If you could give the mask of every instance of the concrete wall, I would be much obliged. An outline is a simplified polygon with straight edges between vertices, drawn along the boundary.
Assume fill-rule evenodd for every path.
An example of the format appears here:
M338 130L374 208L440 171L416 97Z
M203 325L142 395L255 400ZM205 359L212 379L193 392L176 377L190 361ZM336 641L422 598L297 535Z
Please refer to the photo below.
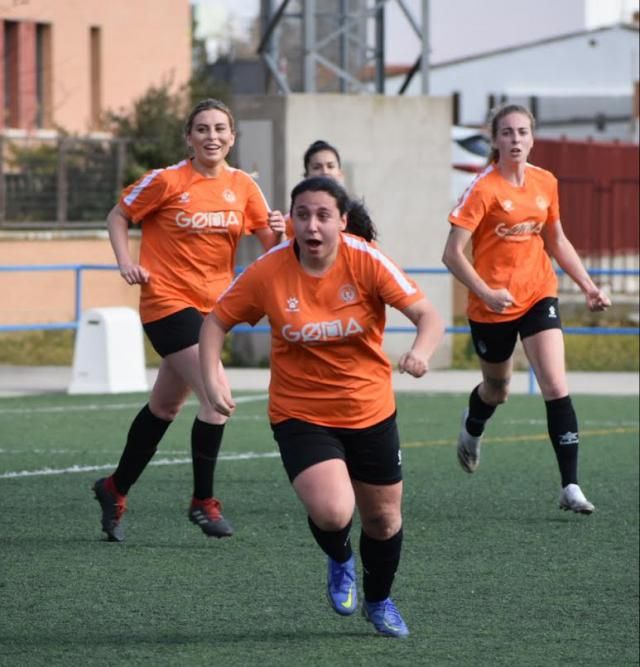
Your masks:
M240 167L255 174L273 208L289 209L289 192L303 176L302 155L310 143L322 137L340 149L349 192L364 199L380 232L379 246L403 268L441 267L440 259L448 229L450 162L449 100L445 98L320 95L293 95L285 97L236 98L235 113L240 131L234 158ZM74 299L73 272L29 273L0 273L0 324L70 321L73 317ZM115 263L105 232L80 236L35 234L24 236L5 234L0 238L0 264ZM119 305L137 307L138 289L126 286L117 272L86 272L84 284L84 308ZM452 316L452 279L447 275L413 276L449 324ZM268 357L268 336L260 333L233 337L236 350L254 363ZM394 361L409 347L413 334L388 334L385 349ZM261 251L254 239L245 239L240 245L238 264L247 264ZM434 359L434 368L449 365L451 339L447 338ZM410 322L390 308L388 324L407 326Z
M440 259L448 230L447 218L451 152L449 135L450 103L447 98L328 95L298 95L277 97L236 97L235 111L240 131L236 156L241 167L254 172L274 208L289 209L289 192L303 176L302 155L313 140L324 139L340 150L349 191L355 196L363 198L379 230L381 248L402 267L441 267ZM417 281L449 324L451 320L451 277L444 276L416 276ZM395 360L407 348L413 336L401 334L389 334L386 339L386 351ZM433 365L448 365L450 357L450 340L446 339ZM409 322L397 312L389 310L389 325L405 325ZM271 135L256 139L258 126ZM270 154L266 149L270 144L275 148Z
M34 324L68 322L74 320L75 296L75 271L22 272L0 272L0 324ZM116 264L106 232L93 232L89 234L62 234L48 233L13 234L5 233L0 237L0 265ZM83 309L112 306L127 306L137 309L139 298L139 288L126 285L117 270L111 271L83 271ZM138 240L134 238L130 241L133 254L137 254Z

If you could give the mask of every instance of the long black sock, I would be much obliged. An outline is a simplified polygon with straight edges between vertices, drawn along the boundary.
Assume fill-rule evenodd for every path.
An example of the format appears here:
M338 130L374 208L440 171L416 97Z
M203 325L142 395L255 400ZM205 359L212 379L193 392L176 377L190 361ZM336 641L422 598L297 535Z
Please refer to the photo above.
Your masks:
M366 602L379 602L389 597L394 578L399 564L403 537L402 527L395 535L388 539L382 541L371 538L362 531L360 538L360 552L363 568L363 589Z
M196 417L193 423L191 434L192 463L194 483L194 498L202 500L213 496L213 484L215 468L224 430L224 425L212 424L201 421Z
M577 419L570 396L548 401L545 401L547 416L548 431L557 459L560 471L562 487L572 483L577 484L577 473L579 438Z
M117 467L112 477L117 490L125 496L131 487L138 479L157 450L157 446L172 422L158 418L150 410L147 403L134 419L129 430L125 447Z
M475 437L479 437L483 433L486 423L496 410L496 406L492 406L485 403L480 397L478 391L479 384L472 391L469 398L469 410L465 426L469 434Z
M321 529L308 516L308 523L312 533L317 543L324 552L324 553L337 562L343 563L349 559L352 555L352 547L350 537L351 521L342 529L338 531L325 531Z

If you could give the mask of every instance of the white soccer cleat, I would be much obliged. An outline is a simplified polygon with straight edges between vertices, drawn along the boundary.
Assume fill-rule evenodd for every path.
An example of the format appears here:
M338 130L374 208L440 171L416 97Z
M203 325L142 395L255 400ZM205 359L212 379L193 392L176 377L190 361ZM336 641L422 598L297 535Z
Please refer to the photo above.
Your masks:
M460 465L466 472L471 473L475 472L479 465L480 461L480 454L481 436L473 436L469 434L466 428L466 422L468 414L468 409L465 409L462 414L461 429L458 437L457 450L457 454Z
M576 513L587 514L591 514L595 509L594 505L587 500L579 486L576 484L568 484L562 491L560 495L559 504L560 509L567 511L570 510Z

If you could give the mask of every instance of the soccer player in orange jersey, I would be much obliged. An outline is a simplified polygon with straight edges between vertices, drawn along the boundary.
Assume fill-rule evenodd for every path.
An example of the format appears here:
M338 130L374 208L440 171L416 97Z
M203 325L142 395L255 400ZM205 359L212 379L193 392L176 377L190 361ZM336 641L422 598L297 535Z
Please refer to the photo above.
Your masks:
M344 186L344 177L340 155L337 148L323 140L316 140L308 147L303 156L304 177L321 176L332 178ZM378 234L377 229L363 203L356 200L350 200L348 207L346 232L356 235L371 243L375 243ZM288 239L295 237L290 217L286 216L281 222L279 218L274 217L271 227L276 233L285 232Z
M507 400L513 363L512 358L518 334L538 382L545 402L549 435L556 455L561 477L560 508L588 515L595 509L579 488L577 473L579 435L576 415L569 394L565 370L564 345L557 295L557 279L549 254L584 292L587 306L591 311L601 311L611 305L608 296L593 283L574 248L563 232L559 212L557 180L552 174L527 162L533 143L534 120L528 109L519 105L506 105L494 112L491 123L493 151L489 164L464 193L449 217L451 228L442 261L469 290L468 315L474 347L479 357L483 380L470 394L468 408L464 412L457 447L459 463L466 472L473 473L479 465L481 439L486 423L499 405ZM470 238L472 242L473 262L468 260L463 251Z
M192 391L197 395L200 405L191 433L194 488L188 516L208 536L222 537L232 535L232 529L221 513L221 505L213 496L214 470L226 418L208 402L200 372L198 339L203 316L210 311L217 298L232 280L236 247L243 234L256 234L266 250L285 237L269 229L282 215L270 212L262 192L249 175L228 165L226 159L236 137L234 119L229 109L219 100L205 99L193 107L185 126L186 140L191 156L175 165L151 171L123 191L120 200L108 215L109 235L122 277L128 284L141 286L140 313L145 332L162 360L149 400L132 422L119 464L113 474L96 482L93 489L102 509L102 528L110 541L123 541L124 535L121 520L126 507L127 494L153 456L162 437ZM129 222L141 226L142 236L139 262L131 256L128 245ZM226 382L221 364L218 370L221 381Z
M223 294L202 327L200 343L203 376L210 402L226 418L234 412L235 404L228 387L217 372L225 333L238 322L256 323L264 314L269 318L272 339L269 417L285 470L307 512L311 533L328 558L327 594L332 608L342 616L355 613L357 602L356 572L350 537L353 512L357 505L361 520L360 553L363 567L364 615L380 633L396 637L408 635L408 629L389 595L400 557L402 538L400 449L390 363L382 350L386 303L402 311L418 328L412 345L399 359L399 369L418 378L427 372L429 360L444 332L443 321L415 284L377 248L355 236L344 233L349 198L337 181L326 177L313 177L299 183L292 192L290 209L296 238L273 248L245 270Z

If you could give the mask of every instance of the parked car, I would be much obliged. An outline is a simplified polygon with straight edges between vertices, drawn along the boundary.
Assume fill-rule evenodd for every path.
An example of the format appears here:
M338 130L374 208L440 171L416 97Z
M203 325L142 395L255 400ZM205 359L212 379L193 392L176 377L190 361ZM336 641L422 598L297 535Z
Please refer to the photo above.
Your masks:
M475 177L486 165L491 149L491 142L490 137L477 128L452 126L452 166L451 189L451 199L454 205L464 191L471 183Z

